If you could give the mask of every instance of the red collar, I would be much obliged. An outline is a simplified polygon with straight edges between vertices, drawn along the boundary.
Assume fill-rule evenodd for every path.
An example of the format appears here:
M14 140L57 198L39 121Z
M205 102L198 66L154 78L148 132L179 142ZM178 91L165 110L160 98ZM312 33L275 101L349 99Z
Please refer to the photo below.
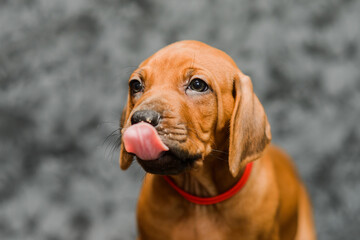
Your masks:
M252 168L253 162L249 162L246 166L243 174L240 179L232 188L221 194L217 196L211 197L200 197L192 195L186 192L180 188L167 176L163 176L163 177L169 184L172 188L173 188L181 195L190 202L201 205L209 205L219 203L225 200L230 198L242 189L242 188L246 183L250 175Z

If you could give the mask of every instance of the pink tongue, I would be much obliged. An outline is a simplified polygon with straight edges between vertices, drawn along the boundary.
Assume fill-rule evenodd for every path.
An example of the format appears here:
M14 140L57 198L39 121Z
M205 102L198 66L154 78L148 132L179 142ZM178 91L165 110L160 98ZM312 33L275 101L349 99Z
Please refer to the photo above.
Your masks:
M138 157L143 160L154 160L158 159L162 152L170 150L161 140L156 130L153 126L145 122L141 122L131 126L124 132L123 136L123 140L126 151L130 153L134 153Z

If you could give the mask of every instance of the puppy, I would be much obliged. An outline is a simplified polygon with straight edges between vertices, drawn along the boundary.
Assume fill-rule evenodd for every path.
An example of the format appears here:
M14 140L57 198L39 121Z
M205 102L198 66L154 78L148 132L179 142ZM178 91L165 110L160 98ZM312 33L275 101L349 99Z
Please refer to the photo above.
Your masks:
M231 58L224 52L197 41L181 41L163 48L143 62L139 66L130 76L128 100L121 119L122 135L120 154L120 165L125 171L135 159L147 173L142 188L137 206L138 239L146 240L219 239L288 239L309 240L316 239L311 208L306 191L289 157L278 148L269 144L271 140L271 130L264 109L254 93L250 78L242 73Z

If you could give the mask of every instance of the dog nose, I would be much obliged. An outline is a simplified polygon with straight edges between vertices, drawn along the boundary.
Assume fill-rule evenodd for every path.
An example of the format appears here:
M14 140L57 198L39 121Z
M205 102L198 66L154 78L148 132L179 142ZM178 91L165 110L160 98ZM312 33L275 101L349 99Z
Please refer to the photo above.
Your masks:
M131 118L131 123L134 124L141 122L141 121L146 122L150 124L155 127L156 126L159 124L160 116L161 115L157 112L152 110L139 110L134 113Z

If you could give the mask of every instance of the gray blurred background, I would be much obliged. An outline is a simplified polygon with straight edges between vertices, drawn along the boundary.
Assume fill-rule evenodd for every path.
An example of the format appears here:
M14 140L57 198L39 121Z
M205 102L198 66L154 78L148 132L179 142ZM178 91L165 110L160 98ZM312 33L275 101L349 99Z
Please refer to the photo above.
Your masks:
M162 47L177 40L192 39L203 41L227 52L244 72L252 77L255 90L266 110L272 127L273 143L280 145L293 157L309 190L314 207L315 217L319 239L359 239L360 233L360 120L360 0L307 0L301 1L281 0L213 1L87 0L0 0L0 239L93 240L121 240L134 239L136 235L135 209L139 188L145 172L135 163L127 172L120 171L118 165L118 150L114 150L112 132L117 129L120 114L125 101L128 76L140 62Z

